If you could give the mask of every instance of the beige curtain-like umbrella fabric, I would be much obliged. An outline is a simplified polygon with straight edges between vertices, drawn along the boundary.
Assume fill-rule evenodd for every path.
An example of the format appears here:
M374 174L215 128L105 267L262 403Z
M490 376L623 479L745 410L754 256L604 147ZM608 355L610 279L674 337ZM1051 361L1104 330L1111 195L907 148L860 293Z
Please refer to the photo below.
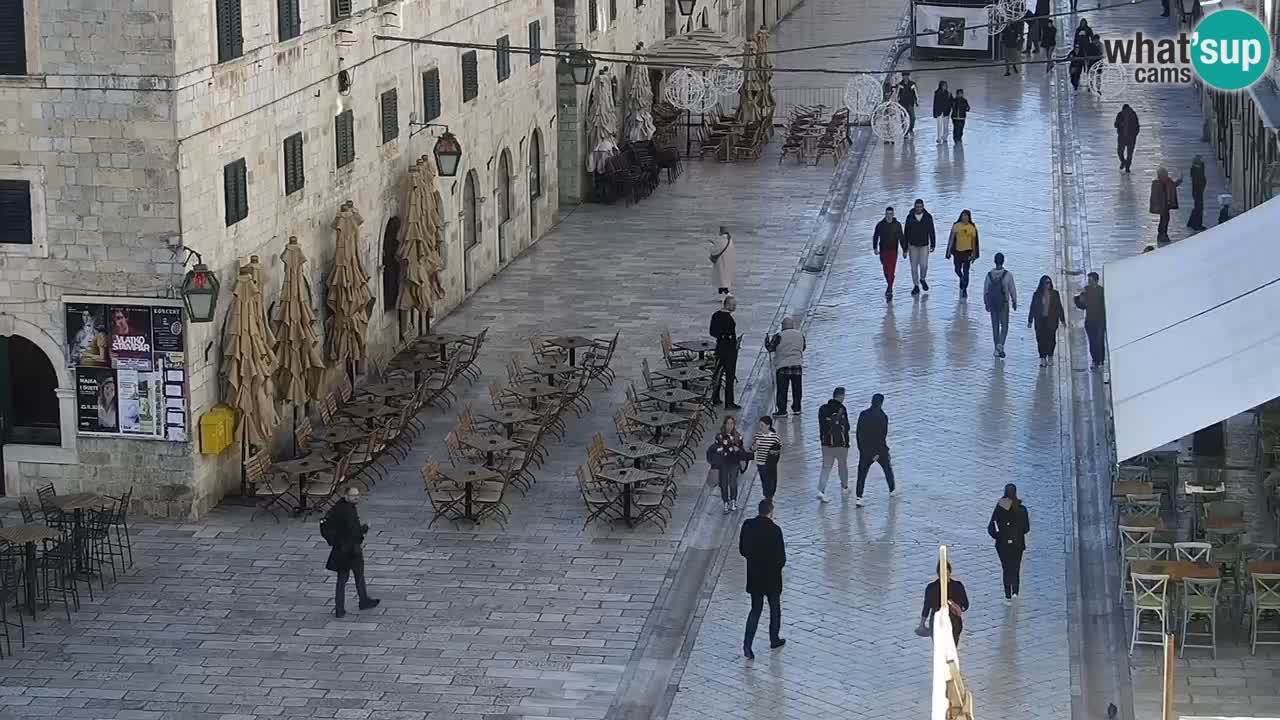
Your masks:
M636 65L629 68L630 76L625 98L626 104L626 115L624 140L631 142L642 142L650 140L656 132L652 115L653 99L652 89L650 84L648 67L644 65ZM638 61L643 61L644 57L638 54L634 57Z
M346 202L330 226L335 230L336 246L334 265L328 278L328 290L326 302L330 312L326 328L329 359L344 364L361 360L367 355L367 332L372 296L368 286L370 277L361 264L359 253L359 227L364 221L351 203Z
M266 313L259 278L265 279L265 272L260 266L246 265L240 269L233 295L233 300L226 323L223 344L222 374L224 401L238 411L238 421L246 438L250 443L261 446L269 443L276 420L273 377L276 367L276 356L273 350L274 337L266 322Z
M745 75L743 85L739 92L740 96L738 121L743 124L767 123L772 126L776 105L771 88L772 66L769 54L769 33L763 29L757 31L747 45L743 66Z
M306 259L296 237L291 237L282 255L285 271L280 307L273 329L275 337L275 355L279 361L274 382L281 399L296 406L302 406L314 398L324 366L320 350L320 342L310 284L305 272Z
M439 275L445 268L441 247L443 223L440 213L439 198L435 188L436 175L434 161L424 156L409 170L410 186L406 223L403 227L397 254L400 264L400 283L397 307L400 312L417 311L426 317L430 312L432 303L445 297Z

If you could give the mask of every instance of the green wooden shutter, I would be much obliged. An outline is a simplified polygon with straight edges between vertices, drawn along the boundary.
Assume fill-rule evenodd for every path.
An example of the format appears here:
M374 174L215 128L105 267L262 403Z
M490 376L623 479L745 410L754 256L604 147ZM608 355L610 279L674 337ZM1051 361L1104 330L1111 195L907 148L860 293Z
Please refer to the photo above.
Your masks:
M278 37L282 41L300 36L300 13L299 0L277 0L278 14Z
M27 75L26 62L24 8L24 0L0 0L0 75Z
M353 111L348 109L335 117L335 137L336 165L340 168L350 164L355 157Z
M18 180L0 180L0 243L9 244L31 244L33 240L32 227L30 182Z
M332 21L334 22L351 17L352 11L352 0L332 0L331 7Z
M440 78L438 69L432 69L422 73L424 123L430 122L440 117L442 112Z
M478 62L475 50L463 53L461 60L462 66L462 84L463 98L464 102L475 99L478 95L479 88L478 73Z
M381 94L381 116L382 138L384 143L388 142L397 138L399 134L398 95L397 89L393 88Z
M247 188L247 168L245 159L242 158L224 166L224 192L226 225L230 226L246 218L248 211Z
M511 60L510 41L509 36L505 35L496 41L497 52L496 53L496 64L497 80L500 83L508 79L511 73Z
M588 19L589 31L594 32L599 30L598 0L589 0L588 7Z
M535 20L529 23L529 64L534 65L539 63L542 55L541 50L541 29L539 20Z
M305 180L303 146L303 134L299 132L286 138L284 142L284 157L285 191L286 195L299 191L305 186Z
M242 9L240 0L217 0L216 5L218 40L218 54L219 62L225 62L243 55Z

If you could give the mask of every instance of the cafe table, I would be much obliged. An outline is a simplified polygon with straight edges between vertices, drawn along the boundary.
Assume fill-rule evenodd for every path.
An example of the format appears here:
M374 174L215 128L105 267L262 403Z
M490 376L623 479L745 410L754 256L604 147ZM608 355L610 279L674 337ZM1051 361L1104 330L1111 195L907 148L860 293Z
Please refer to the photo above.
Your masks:
M461 465L442 467L440 471L441 475L464 488L464 518L474 522L476 518L472 511L472 485L501 479L501 475L496 471L481 465L465 464Z
M349 404L340 409L340 414L364 420L370 423L377 418L397 413L400 409L386 404L379 399Z
M1168 575L1171 582L1180 582L1185 579L1213 579L1221 576L1217 564L1188 561L1160 560L1129 560L1130 573L1152 575Z
M630 420L638 424L654 430L654 442L656 443L661 440L662 434L666 427L682 424L688 421L688 418L668 412L648 411L637 411L625 416Z
M639 468L644 459L669 453L669 449L656 445L638 441L606 447L606 452L633 461L635 467Z
M1131 495L1148 495L1155 494L1154 484L1149 482L1126 480L1115 481L1112 485L1112 497L1117 497L1121 498Z
M1247 562L1247 570L1250 575L1255 574L1280 574L1280 561L1264 560L1251 560Z
M1208 495L1215 496L1223 494L1225 490L1225 484L1220 483L1209 485L1202 485L1187 481L1183 482L1183 494L1192 499L1191 516L1191 539L1197 538L1201 527L1200 518L1204 496Z
M569 356L568 365L576 365L576 350L580 348L593 346L594 342L591 338L577 335L562 335L543 339L545 342L553 346L568 350Z
M76 544L77 550L77 562L81 570L92 573L92 565L89 559L89 549L88 544L83 542L82 525L84 510L101 510L110 506L112 500L95 493L75 493L73 494L55 496L47 500L55 507L65 514L73 515L73 540Z
M667 388L663 389L653 389L642 392L642 396L663 402L668 404L668 410L674 412L680 403L687 402L699 398L700 395L691 391L679 388Z
M478 412L480 418L501 424L504 428L508 437L513 435L516 426L539 418L538 414L523 408L514 407L502 409Z
M396 369L414 372L414 383L421 383L421 374L426 373L432 373L444 367L440 360L420 354L412 354L402 356L392 361L391 366Z
M562 389L548 383L536 382L528 382L510 386L509 390L519 396L531 402L531 409L536 410L540 399L545 397L560 394Z
M38 578L37 573L36 544L50 540L56 540L62 537L61 532L47 526L38 524L30 524L21 526L8 528L0 528L0 540L24 547L25 606L34 619L36 615Z
M655 473L634 468L616 468L604 469L597 472L596 476L601 479L622 486L623 518L628 527L633 527L633 519L631 513L633 497L632 489L634 485L657 479L662 477Z
M413 384L406 381L399 382L386 382L371 384L358 388L358 392L377 397L386 399L411 395L417 390Z
M711 372L700 368L688 366L668 368L662 368L652 371L653 375L679 383L682 389L688 389L688 385L692 381L708 378L711 376Z
M288 460L272 462L271 469L297 478L298 488L299 505L295 510L295 515L300 515L306 512L306 501L305 486L308 476L326 470L333 469L333 462L325 457L322 453L313 452L301 457Z
M706 353L714 350L716 346L715 341L706 339L689 339L671 343L674 348L696 353L701 360Z
M1119 519L1118 525L1125 527L1148 528L1154 531L1163 531L1166 527L1165 521L1161 518L1157 517L1130 515L1121 515Z
M494 463L495 453L509 450L521 447L521 445L506 437L494 434L481 434L471 433L460 436L459 440L462 444L485 453L485 465L491 467Z
M555 385L557 376L569 374L575 372L576 368L570 363L556 362L549 362L545 363L535 363L522 366L523 371L543 376L548 384Z
M438 348L439 360L444 363L447 359L447 348L451 345L459 343L467 339L462 335L446 333L435 333L430 335L421 336L417 339L418 344L423 344Z
M340 445L357 441L368 438L369 431L349 425L339 425L324 429L314 434L314 439L329 445Z

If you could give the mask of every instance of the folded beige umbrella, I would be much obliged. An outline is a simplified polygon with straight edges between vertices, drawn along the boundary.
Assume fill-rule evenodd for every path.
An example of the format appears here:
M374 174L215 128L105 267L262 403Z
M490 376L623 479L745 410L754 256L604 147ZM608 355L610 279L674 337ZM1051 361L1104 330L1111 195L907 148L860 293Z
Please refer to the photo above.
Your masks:
M348 200L341 208L331 226L335 230L336 246L334 265L329 275L326 303L330 311L326 329L329 359L345 364L361 361L367 354L366 336L371 308L372 298L368 285L370 277L361 264L359 254L359 227L364 221Z
M445 267L440 250L443 226L439 208L439 196L435 189L435 173L434 162L424 156L410 170L410 190L408 202L407 221L403 227L397 255L400 262L400 282L397 309L403 313L417 311L423 317L429 317L433 301L442 299L445 294L438 275Z
M263 271L260 266L247 265L240 268L225 329L221 372L224 385L224 400L237 411L244 438L251 444L263 446L269 442L276 422L273 375L276 367L273 335L265 320L266 314L258 279Z
M320 341L312 299L311 287L305 271L306 259L296 237L291 237L282 255L285 271L281 300L273 328L275 339L275 352L278 362L275 378L275 385L281 399L297 408L314 399L324 365L320 350Z

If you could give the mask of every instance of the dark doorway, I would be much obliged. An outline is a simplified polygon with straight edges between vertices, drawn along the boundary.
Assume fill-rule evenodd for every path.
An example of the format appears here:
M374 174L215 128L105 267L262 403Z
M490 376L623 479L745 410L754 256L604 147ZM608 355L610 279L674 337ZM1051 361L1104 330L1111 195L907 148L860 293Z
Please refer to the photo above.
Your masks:
M399 236L401 224L399 217L392 217L387 223L385 228L382 245L382 285L384 304L384 312L394 312L397 307L400 282L400 261L398 257L400 242Z
M58 381L54 367L42 350L32 342L20 336L0 337L0 415L3 419L0 441L9 444L61 445L59 406L56 392Z

